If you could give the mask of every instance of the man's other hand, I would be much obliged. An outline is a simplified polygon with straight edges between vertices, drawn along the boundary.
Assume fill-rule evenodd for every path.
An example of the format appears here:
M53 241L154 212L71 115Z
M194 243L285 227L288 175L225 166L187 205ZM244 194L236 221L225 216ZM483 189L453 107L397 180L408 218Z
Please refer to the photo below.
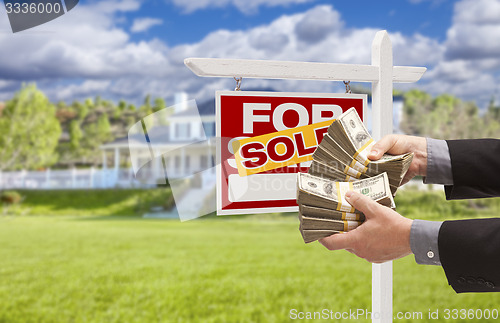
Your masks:
M346 201L358 210L364 213L366 218L365 222L355 229L349 232L336 234L319 240L320 243L330 250L334 250L345 249L359 257L374 263L380 263L400 258L405 256L411 254L410 241L410 235L412 220L406 218L389 208L379 204L368 197L358 193L350 191L346 193Z
M397 155L412 152L414 153L414 158L401 184L402 185L406 183L411 179L417 175L426 176L427 170L427 142L426 138L413 136L401 135L388 135L385 136L373 146L371 151L368 155L369 160L378 160L386 153L393 155Z

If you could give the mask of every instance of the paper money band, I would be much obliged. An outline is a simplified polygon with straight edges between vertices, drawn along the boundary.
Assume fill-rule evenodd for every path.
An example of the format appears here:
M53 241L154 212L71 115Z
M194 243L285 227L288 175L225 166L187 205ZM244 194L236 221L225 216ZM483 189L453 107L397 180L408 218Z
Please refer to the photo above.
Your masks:
M363 166L360 162L355 159L354 158L350 164L351 165L346 166L343 171L346 175L348 175L357 179L359 179L362 174L365 174L368 169L367 167Z
M359 172L363 174L368 170L368 167L367 167L359 162L358 160L354 159L353 159L349 166L349 167L353 168Z
M360 221L360 214L344 212L342 212L341 220L352 221Z
M345 180L343 181L348 182L352 182L358 179L349 175L346 175Z
M350 190L353 190L353 183L351 182L336 182L337 194L337 199L338 203L337 207L337 211L347 212L354 213L355 209L345 200L345 193Z
M348 166L346 166L343 171L346 175L353 177L357 179L362 175L362 173Z
M372 139L369 140L369 141L365 143L362 147L357 150L353 157L360 162L365 166L369 165L370 160L366 157L368 153L376 142Z
M344 231L349 231L354 229L358 227L360 223L356 221L344 221Z

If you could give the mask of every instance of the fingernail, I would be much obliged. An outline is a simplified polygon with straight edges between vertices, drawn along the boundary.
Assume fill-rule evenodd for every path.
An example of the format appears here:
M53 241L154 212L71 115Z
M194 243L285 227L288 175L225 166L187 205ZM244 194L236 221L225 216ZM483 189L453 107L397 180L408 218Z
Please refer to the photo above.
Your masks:
M346 199L350 199L351 195L352 197L353 192L352 191L348 191L347 193L346 191L345 197Z
M374 150L372 150L369 155L373 157L376 157L378 155L378 151Z

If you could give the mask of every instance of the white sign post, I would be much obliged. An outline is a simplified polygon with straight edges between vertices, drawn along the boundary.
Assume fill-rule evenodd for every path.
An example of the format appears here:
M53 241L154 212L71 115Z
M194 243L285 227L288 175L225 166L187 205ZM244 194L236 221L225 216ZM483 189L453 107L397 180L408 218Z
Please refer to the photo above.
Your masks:
M298 62L255 60L194 58L185 58L185 65L191 69L196 75L204 77L229 77L312 80L372 82L372 88L373 138L378 140L385 135L392 133L393 115L392 117L393 89L393 82L417 82L427 69L422 67L393 66L392 44L386 31L378 31L372 44L372 65ZM392 322L392 262L386 262L385 264L372 264L372 322Z

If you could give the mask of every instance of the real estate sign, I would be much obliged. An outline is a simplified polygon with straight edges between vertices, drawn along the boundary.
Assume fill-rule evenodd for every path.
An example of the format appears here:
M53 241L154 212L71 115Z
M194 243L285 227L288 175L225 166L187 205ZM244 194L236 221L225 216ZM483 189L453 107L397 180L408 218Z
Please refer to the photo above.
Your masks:
M216 115L218 144L217 155L217 215L297 211L296 196L296 180L298 172L307 172L314 151L333 120L349 108L354 107L363 120L365 113L367 96L359 94L287 93L274 92L219 91L216 95Z

